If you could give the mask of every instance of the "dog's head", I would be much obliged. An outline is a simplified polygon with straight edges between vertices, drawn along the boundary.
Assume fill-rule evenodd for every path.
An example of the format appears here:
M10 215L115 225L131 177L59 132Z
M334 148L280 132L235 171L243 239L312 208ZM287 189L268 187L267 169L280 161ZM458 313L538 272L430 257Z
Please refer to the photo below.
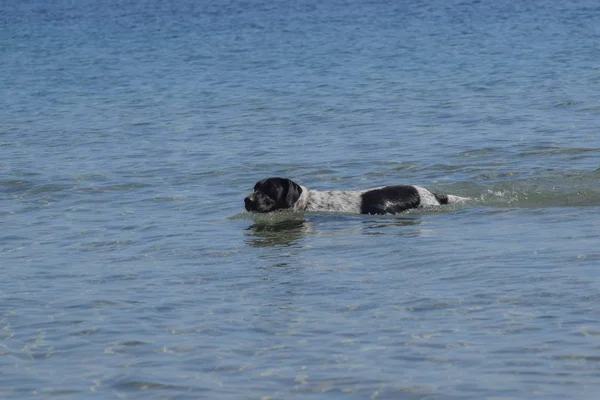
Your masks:
M268 178L257 182L254 188L254 192L244 199L245 207L247 211L254 212L265 213L277 210L292 208L301 196L302 189L299 185L288 179L280 178Z

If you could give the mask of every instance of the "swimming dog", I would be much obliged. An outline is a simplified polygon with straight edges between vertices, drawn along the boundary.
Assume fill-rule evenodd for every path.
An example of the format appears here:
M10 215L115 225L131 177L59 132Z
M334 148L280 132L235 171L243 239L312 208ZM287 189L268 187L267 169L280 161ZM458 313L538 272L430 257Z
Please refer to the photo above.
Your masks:
M446 194L439 194L419 186L405 185L388 186L358 191L346 191L342 190L330 191L323 191L309 190L305 187L285 178L274 177L261 180L254 185L254 191L244 199L245 209L250 212L265 213L278 210L283 210L317 212L336 212L370 214L397 214L410 209L459 203L468 200L468 198Z

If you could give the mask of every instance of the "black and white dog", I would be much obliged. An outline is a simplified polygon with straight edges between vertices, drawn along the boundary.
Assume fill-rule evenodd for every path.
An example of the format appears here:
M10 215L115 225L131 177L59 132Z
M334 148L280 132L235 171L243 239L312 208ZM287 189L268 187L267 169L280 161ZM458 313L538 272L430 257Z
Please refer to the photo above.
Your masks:
M282 178L268 178L257 182L254 188L254 192L244 199L246 210L252 212L265 213L277 210L358 213L363 214L397 214L409 209L458 203L468 200L467 198L451 195L438 194L421 187L408 185L389 186L358 191L321 191L309 190L305 187L297 184L291 180Z

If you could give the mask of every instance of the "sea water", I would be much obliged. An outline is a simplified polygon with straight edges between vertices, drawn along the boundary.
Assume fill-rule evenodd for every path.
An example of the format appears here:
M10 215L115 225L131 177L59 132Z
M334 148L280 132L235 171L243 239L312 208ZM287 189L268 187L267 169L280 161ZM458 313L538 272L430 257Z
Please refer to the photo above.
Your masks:
M133 1L5 0L0 6L0 388L2 399L208 398L505 399L594 399L600 389L600 9L595 1L356 1ZM474 199L465 205L382 217L339 214L286 214L254 216L243 211L243 200L258 179L281 175L314 190L358 190L392 184L413 184Z

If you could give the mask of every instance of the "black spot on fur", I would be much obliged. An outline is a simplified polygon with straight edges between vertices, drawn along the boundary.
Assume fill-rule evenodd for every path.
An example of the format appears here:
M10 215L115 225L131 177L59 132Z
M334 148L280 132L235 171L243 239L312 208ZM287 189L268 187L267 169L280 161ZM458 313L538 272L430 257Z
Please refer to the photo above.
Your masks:
M448 201L448 196L443 194L439 194L432 192L431 192L434 196L436 199L441 205L448 204L449 200Z
M368 191L362 194L361 214L394 214L402 212L408 209L419 207L420 199L417 189L415 187L406 185L400 185L396 186L390 186L383 188Z

